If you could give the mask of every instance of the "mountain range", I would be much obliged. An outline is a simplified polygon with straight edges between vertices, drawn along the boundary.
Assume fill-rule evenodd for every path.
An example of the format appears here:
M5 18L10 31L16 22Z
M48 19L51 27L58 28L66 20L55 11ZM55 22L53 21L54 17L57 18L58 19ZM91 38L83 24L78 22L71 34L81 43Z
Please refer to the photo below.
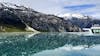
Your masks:
M63 17L66 21L70 22L75 25L81 28L91 28L93 25L98 24L100 25L100 19L97 19L93 17L85 15L79 14L73 14L67 13L69 14L63 14L59 15L59 17Z
M82 29L76 25L73 24L73 22L66 20L62 17L60 17L53 15L46 14L39 12L36 11L31 8L28 8L24 6L20 6L15 4L9 3L0 3L0 32L17 32L28 31L47 32L77 32L82 31Z

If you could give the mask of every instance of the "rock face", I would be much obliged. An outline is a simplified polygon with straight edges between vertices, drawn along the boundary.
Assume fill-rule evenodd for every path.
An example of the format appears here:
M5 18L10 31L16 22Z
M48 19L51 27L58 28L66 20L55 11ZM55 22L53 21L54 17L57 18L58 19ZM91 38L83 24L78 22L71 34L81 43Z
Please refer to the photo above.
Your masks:
M91 28L93 25L98 24L100 25L100 20L98 19L94 19L89 17L86 19L81 19L77 18L69 19L67 20L69 21L73 24L76 25L81 28Z
M0 3L0 26L5 27L6 26L7 27L11 26L17 28L18 29L25 30L26 26L29 26L34 29L38 31L45 32L62 32L73 31L71 32L76 31L80 31L82 30L78 27L74 25L70 22L65 20L62 18L52 15L48 15L32 10L34 9L23 7L25 6L18 6L14 4L6 3Z
M63 14L58 16L61 17L65 19L66 21L70 22L75 25L81 28L89 28L93 26L91 25L98 24L100 25L100 19L97 19L90 16L79 14Z

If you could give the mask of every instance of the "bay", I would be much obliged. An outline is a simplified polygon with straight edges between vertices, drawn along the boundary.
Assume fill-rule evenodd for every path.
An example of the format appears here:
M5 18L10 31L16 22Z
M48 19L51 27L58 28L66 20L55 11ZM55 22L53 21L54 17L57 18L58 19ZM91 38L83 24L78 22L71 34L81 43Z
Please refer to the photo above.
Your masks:
M65 33L0 33L0 56L100 56L100 36L98 35L96 36L92 35L86 36L88 35L84 36L86 35L81 35Z

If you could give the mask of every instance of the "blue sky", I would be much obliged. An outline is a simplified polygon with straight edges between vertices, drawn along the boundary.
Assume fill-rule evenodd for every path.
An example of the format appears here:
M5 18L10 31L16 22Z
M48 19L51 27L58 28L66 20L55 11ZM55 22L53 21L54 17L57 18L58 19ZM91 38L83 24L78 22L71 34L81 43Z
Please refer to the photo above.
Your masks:
M100 16L100 0L0 0L0 2L8 2L16 4L22 5L33 8L34 10L48 14L54 14L58 15L58 14L73 13L81 13L87 15L89 15L95 17L100 18L99 14Z
M96 5L92 4L84 4L82 5L77 5L69 6L65 6L64 9L69 9L73 11L80 10L88 9L89 8L96 7Z

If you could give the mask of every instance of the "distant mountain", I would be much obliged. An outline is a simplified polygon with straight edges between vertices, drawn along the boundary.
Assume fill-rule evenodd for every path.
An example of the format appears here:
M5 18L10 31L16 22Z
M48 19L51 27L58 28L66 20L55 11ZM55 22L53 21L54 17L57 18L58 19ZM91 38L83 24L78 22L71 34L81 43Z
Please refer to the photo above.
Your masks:
M71 32L76 31L82 31L81 28L78 27L74 25L70 22L63 19L63 18L52 15L49 15L38 12L30 8L25 7L23 6L19 6L15 4L7 3L0 3L0 31L27 31L25 30L29 31L33 31L48 32L64 32L73 31Z
M78 19L84 19L93 18L91 17L86 15L80 14L75 14L67 13L65 14L61 14L57 16L62 17L66 20L69 19L77 18Z
M92 25L96 24L100 24L100 19L93 18L93 17L80 14L63 14L58 16L61 17L75 25L76 25L81 28L88 28L92 27Z

